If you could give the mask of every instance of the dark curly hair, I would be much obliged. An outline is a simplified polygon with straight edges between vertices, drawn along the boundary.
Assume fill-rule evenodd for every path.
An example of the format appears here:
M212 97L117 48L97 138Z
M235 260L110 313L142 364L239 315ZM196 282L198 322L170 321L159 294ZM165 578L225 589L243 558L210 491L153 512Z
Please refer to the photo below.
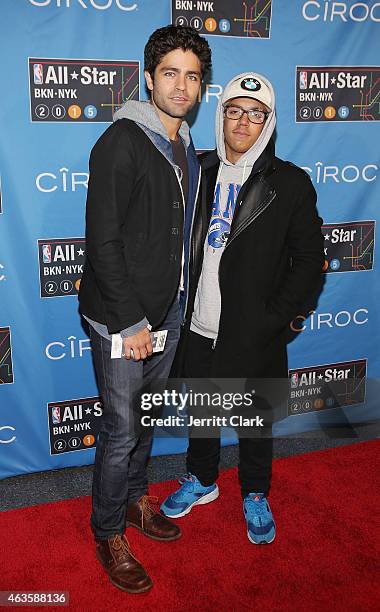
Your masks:
M181 49L185 51L190 50L197 56L201 64L201 68L202 78L207 71L211 68L211 51L209 46L207 40L199 35L194 28L182 26L169 25L158 29L152 33L144 49L144 68L153 78L155 69L165 55L170 52L177 49Z

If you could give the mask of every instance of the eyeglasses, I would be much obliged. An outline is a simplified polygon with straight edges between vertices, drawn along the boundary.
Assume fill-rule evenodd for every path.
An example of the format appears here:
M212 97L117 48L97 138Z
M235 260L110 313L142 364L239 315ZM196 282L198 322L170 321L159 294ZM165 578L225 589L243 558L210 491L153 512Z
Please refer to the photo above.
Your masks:
M256 109L246 110L238 106L231 105L229 106L224 106L224 115L229 119L233 120L237 120L241 119L244 114L246 114L250 122L256 124L261 124L265 121L269 114L268 112Z

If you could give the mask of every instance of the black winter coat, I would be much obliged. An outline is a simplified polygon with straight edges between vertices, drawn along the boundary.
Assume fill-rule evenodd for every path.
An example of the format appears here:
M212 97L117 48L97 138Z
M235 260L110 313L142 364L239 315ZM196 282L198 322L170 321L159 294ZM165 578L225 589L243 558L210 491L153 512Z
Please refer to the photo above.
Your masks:
M289 323L301 312L307 298L320 286L324 260L323 239L321 231L322 220L318 215L316 207L316 193L309 177L303 170L274 156L274 144L270 142L239 192L230 234L219 266L219 282L221 294L221 312L218 336L214 351L212 376L242 378L286 378L288 374L286 340ZM208 229L219 162L216 150L203 156L201 163L203 172L200 203L197 208L193 234L189 301L173 372L177 376L183 375L182 369L193 306L203 259L203 248Z
M153 328L161 323L177 292L180 278L184 229L184 214L181 188L173 167L139 126L129 119L121 119L110 126L95 144L90 157L90 176L86 210L86 261L79 294L80 312L93 320L107 325L109 333L116 333L139 322L146 316ZM189 185L194 193L199 171L199 166L192 143L186 152L190 160ZM185 218L192 217L193 207L189 197ZM157 141L162 140L161 146L172 147L156 134Z

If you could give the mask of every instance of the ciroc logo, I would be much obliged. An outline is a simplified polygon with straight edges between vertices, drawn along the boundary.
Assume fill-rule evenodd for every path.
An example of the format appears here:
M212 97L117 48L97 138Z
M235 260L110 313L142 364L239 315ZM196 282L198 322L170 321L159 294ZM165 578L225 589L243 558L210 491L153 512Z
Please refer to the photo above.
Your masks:
M72 359L79 358L84 358L85 352L91 350L91 346L90 339L84 338L79 339L74 336L69 336L66 341L56 340L48 343L45 349L45 355L49 360L57 361L68 357Z
M331 312L317 313L313 310L308 313L311 316L307 316L300 314L290 323L290 329L294 332L299 333L307 329L314 331L327 327L328 328L338 327L339 328L354 324L355 325L363 325L368 323L368 318L369 312L367 308L359 308L353 312L346 310L342 310L335 313Z
M41 192L46 193L51 193L55 191L70 192L74 192L80 188L88 189L89 172L78 172L70 171L65 167L61 167L58 172L42 172L37 175L35 179L36 188Z
M216 98L218 101L221 96L223 91L223 86L219 84L211 83L202 84L198 94L198 101L200 104L203 100L207 104L210 102L211 98Z
M0 444L9 444L15 441L17 436L9 432L15 432L16 430L13 426L9 425L3 425L5 426L0 426Z
M101 11L106 10L114 6L123 11L135 11L138 7L138 3L131 3L126 0L29 0L30 3L35 6L41 8L46 7L50 5L59 8L71 8L80 6L84 9L93 8Z
M337 1L330 2L329 0L321 1L313 0L309 0L303 3L302 12L303 18L308 21L312 21L321 20L325 22L332 22L335 20L346 22L350 21L359 22L369 21L380 22L380 2L375 2L374 4L365 2L358 2L352 3Z
M358 181L371 182L375 181L377 178L378 164L370 163L360 166L353 164L347 164L343 166L333 164L326 164L323 162L319 161L310 166L301 166L310 176L313 181L318 184L323 183L353 183Z

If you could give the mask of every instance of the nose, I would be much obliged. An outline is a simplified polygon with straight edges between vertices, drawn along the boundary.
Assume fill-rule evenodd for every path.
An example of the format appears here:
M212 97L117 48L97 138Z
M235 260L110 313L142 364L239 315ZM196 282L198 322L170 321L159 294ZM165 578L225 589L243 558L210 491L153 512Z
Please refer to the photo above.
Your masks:
M249 124L249 120L248 117L247 112L244 112L238 121L238 124L242 125L246 125L245 126Z
M185 83L185 75L181 73L180 72L177 76L175 88L180 91L184 91L186 86Z

